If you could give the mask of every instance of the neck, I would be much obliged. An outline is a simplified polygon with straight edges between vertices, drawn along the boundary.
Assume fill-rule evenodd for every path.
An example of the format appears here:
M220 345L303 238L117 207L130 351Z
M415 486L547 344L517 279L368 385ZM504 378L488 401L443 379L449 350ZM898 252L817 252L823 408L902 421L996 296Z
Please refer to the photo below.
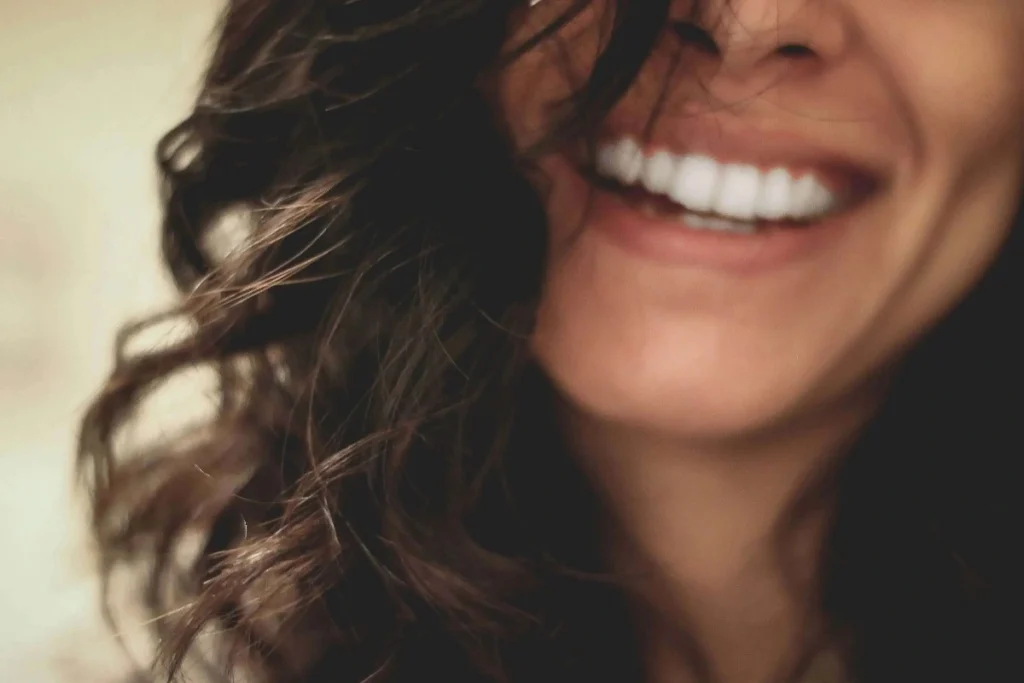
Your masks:
M715 680L724 683L766 681L792 665L819 616L812 605L816 593L817 563L829 515L828 503L801 506L814 481L849 444L871 414L873 405L841 410L808 425L741 442L711 444L658 436L577 416L570 418L570 431L580 463L606 504L609 560L634 598L639 629L645 638L652 681L675 683L694 680L693 660L679 644L682 633L695 640Z

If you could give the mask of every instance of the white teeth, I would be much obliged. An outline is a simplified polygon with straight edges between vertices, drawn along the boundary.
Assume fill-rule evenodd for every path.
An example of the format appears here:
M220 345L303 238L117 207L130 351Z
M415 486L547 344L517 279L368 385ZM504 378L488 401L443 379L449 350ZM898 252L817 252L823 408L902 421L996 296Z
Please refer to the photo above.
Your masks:
M764 176L757 202L756 214L763 218L771 220L778 220L784 218L788 213L793 182L792 178L789 172L781 168L772 170Z
M823 213L833 207L833 194L811 175L806 175L794 183L791 195L789 214L796 219L806 219Z
M636 182L645 166L645 158L641 149L636 142L628 138L623 138L614 144L602 146L598 151L596 160L598 172L627 185L631 185Z
M671 154L664 151L657 151L643 162L642 181L645 188L649 191L656 194L667 194L672 184L676 169L676 163Z
M691 155L683 156L677 167L676 172L667 195L674 201L691 210L705 212L710 211L715 200L718 189L720 173L720 164L710 157Z
M713 209L716 213L738 219L749 220L755 218L756 205L761 185L761 173L756 167L739 165L725 165L721 175L718 193Z
M721 163L708 156L691 154L677 155L661 150L647 155L633 139L624 138L599 147L596 162L599 173L625 185L641 184L651 193L664 195L691 212L714 213L722 217L742 221L795 219L800 220L814 219L833 211L842 203L840 197L828 188L812 173L796 179L788 169L781 167L763 171L752 165Z

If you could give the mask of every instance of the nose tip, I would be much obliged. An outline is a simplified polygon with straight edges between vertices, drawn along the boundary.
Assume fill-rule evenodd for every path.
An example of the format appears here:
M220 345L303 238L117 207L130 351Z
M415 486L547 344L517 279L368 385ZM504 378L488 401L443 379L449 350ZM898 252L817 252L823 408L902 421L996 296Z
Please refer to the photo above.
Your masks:
M820 0L719 0L707 3L691 20L677 22L673 29L683 43L693 48L707 60L714 60L720 70L739 75L770 63L829 59L842 49L845 39L841 18L832 15Z

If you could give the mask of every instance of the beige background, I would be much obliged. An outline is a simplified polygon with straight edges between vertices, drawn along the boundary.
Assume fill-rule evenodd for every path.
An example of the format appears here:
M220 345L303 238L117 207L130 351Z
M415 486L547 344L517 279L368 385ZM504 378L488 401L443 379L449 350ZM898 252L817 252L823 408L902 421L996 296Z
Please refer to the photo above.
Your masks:
M109 366L112 334L121 321L157 307L169 294L157 265L157 215L152 150L157 137L187 111L218 5L214 0L0 0L0 589L0 682L41 683L108 681L123 664L96 610L97 588L82 528L82 513L72 495L71 462L76 417Z

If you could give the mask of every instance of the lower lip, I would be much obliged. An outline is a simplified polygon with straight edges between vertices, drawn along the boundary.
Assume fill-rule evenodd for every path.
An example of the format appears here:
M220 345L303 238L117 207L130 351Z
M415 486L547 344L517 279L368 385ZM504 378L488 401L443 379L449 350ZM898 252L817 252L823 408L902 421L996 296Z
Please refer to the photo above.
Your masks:
M782 267L808 258L825 249L842 235L851 218L849 211L830 216L809 225L796 227L760 226L753 233L733 233L689 226L684 220L645 213L616 193L592 188L582 177L578 176L594 193L591 201L588 227L606 236L625 250L646 259L670 265L703 267L745 274L751 274Z

